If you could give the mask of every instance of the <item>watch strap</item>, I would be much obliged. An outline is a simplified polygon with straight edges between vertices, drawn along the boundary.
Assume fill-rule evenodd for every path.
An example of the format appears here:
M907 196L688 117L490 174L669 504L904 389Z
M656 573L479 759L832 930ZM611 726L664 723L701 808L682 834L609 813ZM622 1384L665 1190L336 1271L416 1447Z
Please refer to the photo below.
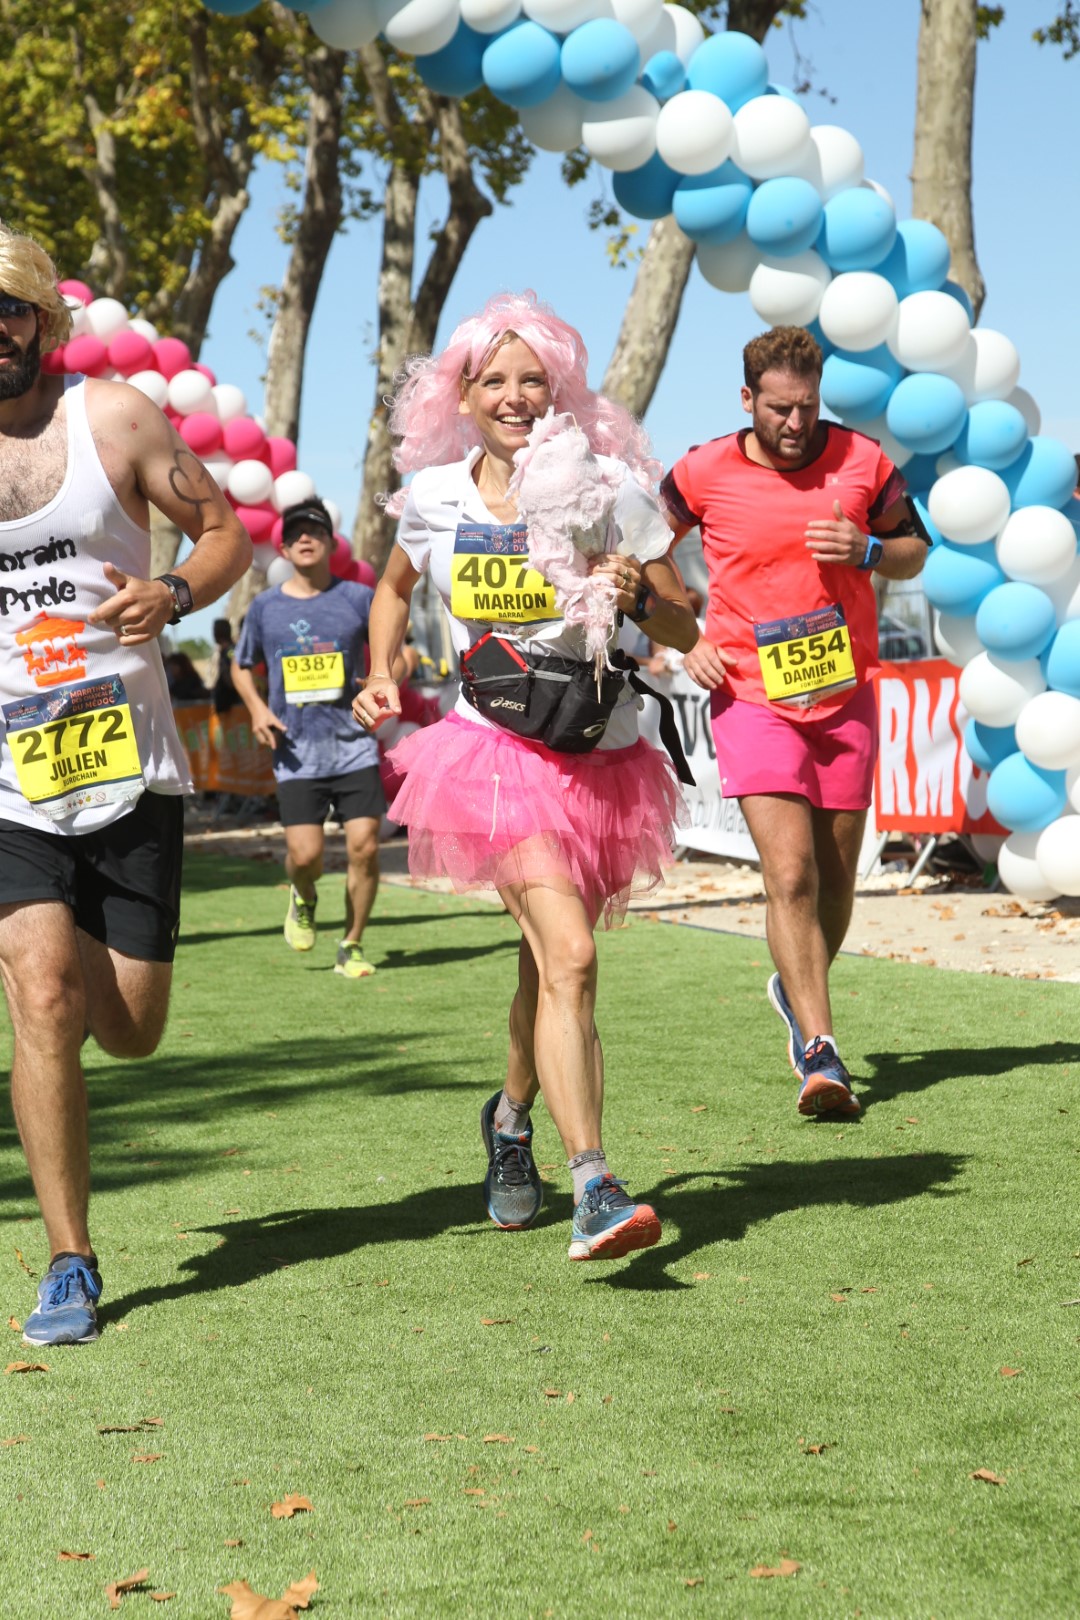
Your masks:
M857 565L860 571L869 571L876 567L882 556L884 548L881 540L872 535L868 535L866 549L862 562Z
M194 608L193 596L189 583L181 576L167 573L157 577L158 581L166 585L172 597L174 610L168 623L175 625Z

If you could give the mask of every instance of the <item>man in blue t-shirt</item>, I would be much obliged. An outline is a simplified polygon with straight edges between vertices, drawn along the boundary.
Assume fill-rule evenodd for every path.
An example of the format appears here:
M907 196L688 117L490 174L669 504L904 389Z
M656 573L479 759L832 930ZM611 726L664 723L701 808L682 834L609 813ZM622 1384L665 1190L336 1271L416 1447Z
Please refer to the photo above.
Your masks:
M351 702L364 677L364 654L373 589L333 577L329 564L335 543L332 519L317 497L283 511L282 552L295 568L292 578L254 598L247 614L233 664L233 685L250 712L255 737L272 750L279 808L288 846L285 864L291 887L283 934L294 951L309 951L315 944L316 883L323 870L324 824L331 807L345 830L347 859L345 932L336 952L335 972L349 978L364 978L376 971L363 952L362 935L379 886L378 830L385 807L375 739L361 731L352 716ZM254 665L265 662L268 673L268 702L260 696L251 672Z

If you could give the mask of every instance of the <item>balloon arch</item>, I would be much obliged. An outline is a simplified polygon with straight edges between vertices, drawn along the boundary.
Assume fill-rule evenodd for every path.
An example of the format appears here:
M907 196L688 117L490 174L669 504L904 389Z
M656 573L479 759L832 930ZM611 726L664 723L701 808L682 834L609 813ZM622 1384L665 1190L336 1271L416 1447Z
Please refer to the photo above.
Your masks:
M822 401L835 417L878 439L904 475L934 542L923 577L941 653L959 667L969 756L988 773L988 808L1010 832L999 853L999 871L1012 892L1033 900L1080 894L1080 571L1076 460L1067 445L1040 434L1039 408L1019 383L1020 357L1007 335L973 325L965 291L948 279L950 250L942 232L924 220L899 221L889 194L864 175L862 146L841 126L811 124L793 92L769 83L765 51L750 37L731 31L708 35L692 12L656 0L283 0L332 48L357 49L380 36L415 59L420 77L437 93L461 98L483 86L518 111L523 132L539 148L560 153L581 147L613 173L614 196L625 212L648 221L671 215L694 244L704 279L724 292L745 292L764 323L807 325L823 347ZM271 540L274 509L295 496L295 450L263 436L230 386L215 386L170 339L156 340L115 304L113 334L98 330L98 299L85 309L88 332L64 349L65 367L87 369L79 344L107 343L105 360L177 414L179 430L226 485L256 539ZM215 13L239 17L257 0L205 0Z

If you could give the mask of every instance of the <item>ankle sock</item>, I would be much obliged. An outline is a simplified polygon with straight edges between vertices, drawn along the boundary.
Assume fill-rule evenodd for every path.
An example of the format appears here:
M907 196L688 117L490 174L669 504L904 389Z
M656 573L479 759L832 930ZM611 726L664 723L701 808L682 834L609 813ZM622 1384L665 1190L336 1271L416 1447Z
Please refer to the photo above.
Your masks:
M573 1180L573 1197L575 1205L581 1201L587 1183L595 1177L610 1173L603 1148L585 1150L570 1158L568 1164Z
M824 1042L829 1045L834 1053L839 1056L837 1043L834 1037L828 1034L816 1034L807 1041L807 1048L818 1042Z
M522 1135L527 1129L530 1121L530 1105L510 1098L504 1089L496 1106L493 1123L495 1130L503 1134L514 1136Z

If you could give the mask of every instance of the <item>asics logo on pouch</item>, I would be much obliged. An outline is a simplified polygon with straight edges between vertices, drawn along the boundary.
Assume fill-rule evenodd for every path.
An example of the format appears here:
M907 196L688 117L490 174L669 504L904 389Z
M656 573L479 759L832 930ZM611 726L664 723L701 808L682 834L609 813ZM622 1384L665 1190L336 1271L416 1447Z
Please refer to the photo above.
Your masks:
M513 710L519 712L525 712L526 706L524 703L518 702L505 698L494 698L491 703L491 708L501 708Z
M606 721L601 723L585 728L583 735L589 737L602 735L606 727Z

